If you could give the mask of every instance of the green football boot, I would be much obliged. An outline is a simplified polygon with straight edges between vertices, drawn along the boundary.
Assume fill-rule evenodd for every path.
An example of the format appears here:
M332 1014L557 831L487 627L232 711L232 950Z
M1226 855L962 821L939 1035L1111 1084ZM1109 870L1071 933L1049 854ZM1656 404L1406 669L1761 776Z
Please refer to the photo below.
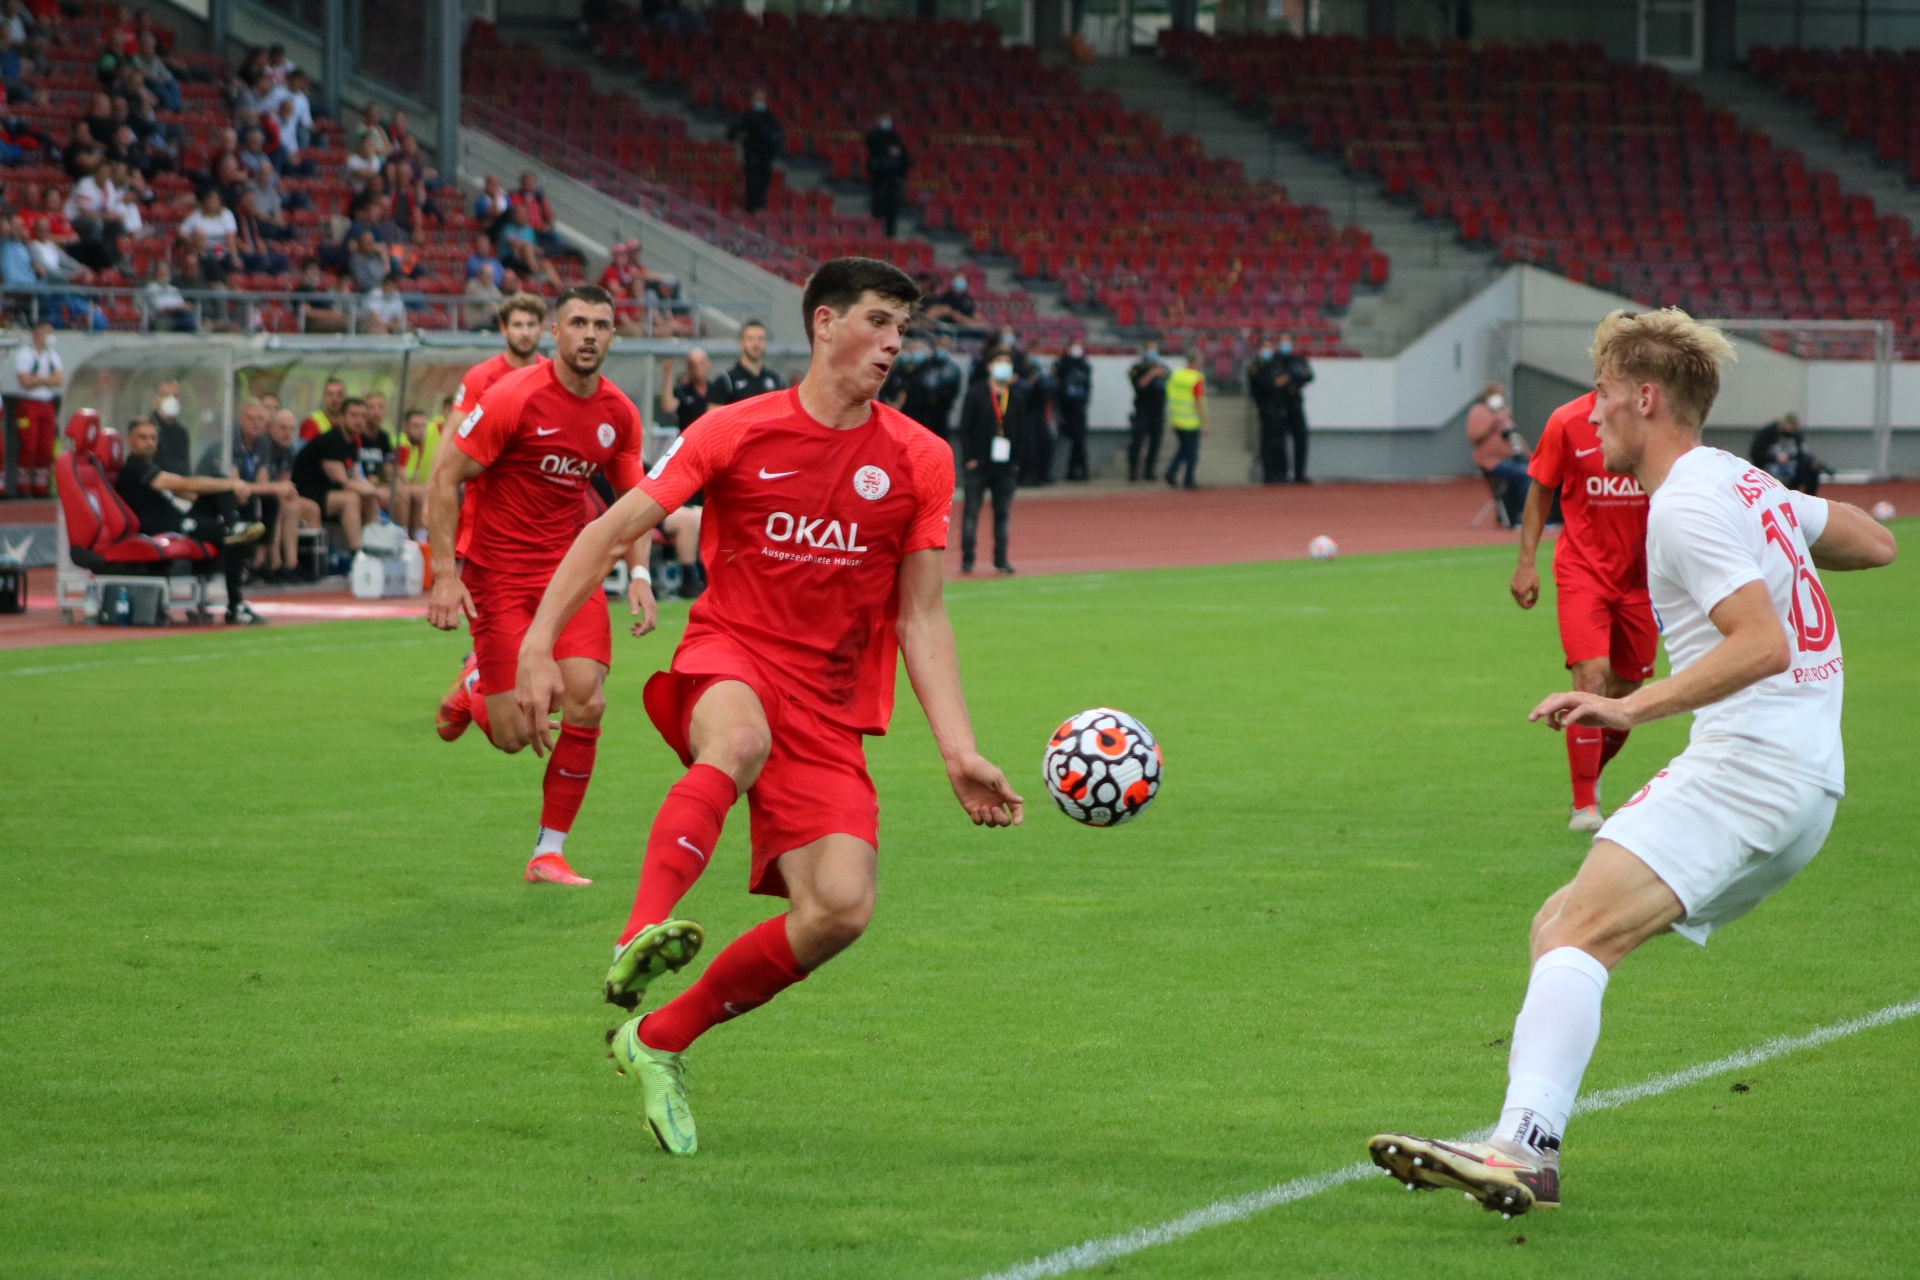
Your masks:
M637 1034L641 1019L636 1016L608 1034L616 1069L623 1077L640 1082L643 1092L645 1121L661 1148L670 1155L691 1156L697 1152L697 1135L685 1086L683 1054L653 1049L641 1042Z
M704 942L704 931L700 925L690 920L670 919L644 929L625 944L615 947L613 962L605 978L604 995L606 1001L631 1012L637 1010L650 982L662 974L678 971L696 957Z

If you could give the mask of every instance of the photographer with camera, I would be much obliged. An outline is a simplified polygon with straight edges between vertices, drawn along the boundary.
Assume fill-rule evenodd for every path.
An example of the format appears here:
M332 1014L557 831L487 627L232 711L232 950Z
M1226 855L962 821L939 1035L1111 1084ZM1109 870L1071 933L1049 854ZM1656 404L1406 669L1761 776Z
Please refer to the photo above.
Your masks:
M1466 429L1473 452L1474 464L1488 480L1503 511L1502 525L1510 528L1519 525L1531 482L1527 469L1528 452L1525 442L1516 430L1504 387L1495 381L1485 385L1480 399L1468 410Z

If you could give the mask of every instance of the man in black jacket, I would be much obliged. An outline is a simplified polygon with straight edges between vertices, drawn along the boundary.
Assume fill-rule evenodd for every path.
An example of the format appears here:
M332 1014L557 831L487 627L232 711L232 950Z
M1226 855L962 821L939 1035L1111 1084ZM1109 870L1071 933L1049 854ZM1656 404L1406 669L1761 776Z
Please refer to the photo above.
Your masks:
M745 174L745 208L748 213L756 212L766 207L773 162L784 150L784 133L768 109L765 89L754 89L748 110L727 130L727 140L741 144Z
M713 376L706 398L709 406L717 407L782 389L787 385L777 372L764 365L769 333L764 323L756 319L750 319L743 323L739 333L739 360L729 369Z
M1820 463L1807 447L1797 415L1789 413L1758 431L1750 443L1749 458L1753 464L1771 475L1786 487L1816 496L1820 481Z
M872 216L883 223L886 238L895 238L897 221L904 194L904 181L912 162L901 135L895 130L890 115L883 114L865 137L867 152L866 169L870 187Z
M1053 365L1053 389L1059 417L1059 431L1070 447L1065 476L1067 481L1086 481L1089 477L1087 449L1088 411L1091 395L1092 371L1080 343L1076 342Z
M974 568L979 514L984 495L991 494L993 506L994 565L997 574L1010 575L1015 571L1009 562L1010 510L1019 476L1013 444L1026 428L1027 405L1014 384L1014 363L1010 353L996 347L987 357L988 376L968 390L963 406L960 427L960 447L964 501L961 534L962 573L970 574Z
M1310 362L1296 352L1290 335L1281 335L1268 375L1281 429L1291 441L1293 483L1308 484L1307 472L1308 428L1304 411L1304 390L1314 377ZM1279 451L1277 480L1285 480L1286 462L1284 450Z
M158 464L159 434L151 420L139 419L130 424L127 436L128 455L114 486L138 521L142 534L179 533L220 549L227 590L226 622L235 625L259 625L265 622L242 599L243 568L251 553L250 546L264 535L265 525L242 515L238 503L252 501L252 487L238 479L195 476L167 470ZM172 495L193 500L189 510L182 512Z
M965 375L950 353L950 337L943 332L936 335L933 350L912 369L906 384L906 396L902 408L907 415L942 437L946 437L952 417L952 410L964 387Z
M1128 370L1129 380L1134 390L1134 404L1127 451L1129 480L1154 480L1164 430L1167 384L1171 370L1159 357L1157 344L1150 343L1141 357Z

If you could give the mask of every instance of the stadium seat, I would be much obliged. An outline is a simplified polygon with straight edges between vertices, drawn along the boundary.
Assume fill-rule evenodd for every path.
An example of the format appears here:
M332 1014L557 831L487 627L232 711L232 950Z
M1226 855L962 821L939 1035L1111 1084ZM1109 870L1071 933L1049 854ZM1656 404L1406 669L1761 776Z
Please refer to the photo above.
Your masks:
M133 584L151 584L155 578L168 579L162 599L183 598L189 605L191 619L198 621L211 617L207 604L208 578L219 549L177 533L141 534L136 517L114 488L100 459L93 453L75 450L62 453L55 464L56 488L68 559L91 577L88 589L91 602L97 609L102 589Z

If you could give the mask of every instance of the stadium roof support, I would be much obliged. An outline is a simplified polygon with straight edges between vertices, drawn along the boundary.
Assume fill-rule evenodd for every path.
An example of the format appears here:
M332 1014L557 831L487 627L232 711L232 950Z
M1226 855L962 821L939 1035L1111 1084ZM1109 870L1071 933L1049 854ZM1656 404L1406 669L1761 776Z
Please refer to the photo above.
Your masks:
M434 0L428 6L427 22L437 25L437 33L431 29L427 32L429 48L437 48L438 60L437 93L439 142L436 156L439 172L455 179L460 172L461 108L462 86L460 64L463 18L461 0ZM329 0L329 4L338 4L341 0Z

